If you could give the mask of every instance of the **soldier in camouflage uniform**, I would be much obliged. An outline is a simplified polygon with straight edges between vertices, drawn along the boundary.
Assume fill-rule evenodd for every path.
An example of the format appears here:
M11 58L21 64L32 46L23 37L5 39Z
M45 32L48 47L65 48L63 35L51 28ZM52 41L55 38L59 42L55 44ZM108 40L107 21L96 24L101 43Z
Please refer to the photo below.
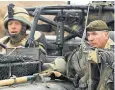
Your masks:
M111 46L114 45L115 45L115 43L109 38L108 33L109 29L105 22L104 22L101 20L96 20L94 21L89 23L89 26L88 24L86 31L87 29L88 44L92 47L100 48L105 49L111 49ZM102 60L100 64L100 62L96 63L91 63L92 65L91 70L92 68L92 87L91 85L92 90L96 90L97 87L100 80L100 77L103 71L104 62L103 64ZM113 81L112 79L108 79L107 84L108 82L108 85L106 89L109 90L113 90L113 86L110 86L113 85ZM112 58L110 62L114 63L113 62L114 55L112 52L111 56L112 54L113 56L109 57ZM111 83L111 84L109 87L109 83ZM89 56L92 57L94 56Z
M83 52L83 51L82 47L81 49L73 51L73 53L69 55L67 60L61 58L56 59L53 63L48 64L46 64L50 66L46 71L45 73L43 72L44 77L45 75L48 76L52 76L52 72L55 76L55 78L59 78L60 77L61 79L66 77L67 79L69 76L70 81L72 81L75 86L78 87L82 88L87 88L87 84L86 84L89 78L89 73L90 73L88 69L88 65L87 61L88 57L93 58L92 54L90 53L87 54ZM111 45L114 45L114 42L110 39L108 34L109 29L105 22L101 20L96 20L94 21L89 23L89 24L86 29L87 33L88 41L89 46L96 48L100 48L104 49L105 47L105 49L110 48ZM96 62L92 59L94 65L93 69L96 73L93 74L93 79L92 77L93 82L92 89L90 90L96 90L99 80L100 75L98 67ZM66 72L67 77L60 73L64 73ZM113 54L111 54L112 56L113 58ZM86 89L82 89L84 90ZM67 61L67 64L66 62ZM102 64L103 66L103 63ZM55 70L57 71L54 71Z
M114 45L114 43L109 37L108 35L109 31L108 33L109 29L107 25L106 24L106 23L101 20L96 20L92 22L90 22L90 23L87 27L86 31L87 29L87 33L89 44L90 46L100 48L106 48L104 49L109 48L110 48L111 45ZM100 38L99 36L96 38L95 36L94 37L90 37L93 36L93 34L95 35L97 33L94 33L93 32L93 31L96 32L100 33ZM104 32L104 35L105 33L104 37L102 37ZM105 40L100 40L103 39ZM98 38L100 39L96 39Z
M31 22L29 14L24 8L18 7L13 6L13 17L10 18L8 12L6 12L6 14L4 18L4 25L5 29L8 34L8 35L0 39L0 43L4 44L4 46L5 44L7 48L11 48L18 47L16 48L20 47L18 46L25 47L27 43L27 40L29 36L30 31L29 31L31 27ZM45 40L44 34L43 34L40 32L36 31L34 36L35 42L34 40L35 44L35 47L39 47L40 48L45 52L46 52L46 38ZM6 53L6 49L5 49L1 47L0 46L0 50L2 54L5 54Z

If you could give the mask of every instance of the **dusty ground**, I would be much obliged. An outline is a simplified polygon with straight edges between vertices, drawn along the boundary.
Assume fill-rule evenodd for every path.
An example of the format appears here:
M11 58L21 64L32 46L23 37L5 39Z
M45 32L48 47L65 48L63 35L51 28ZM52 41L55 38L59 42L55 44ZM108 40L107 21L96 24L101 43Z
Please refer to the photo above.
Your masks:
M4 32L5 32L3 25L3 18L5 14L7 7L8 4L11 3L15 4L17 6L21 7L25 7L38 6L42 6L46 5L44 6L51 5L60 5L65 4L68 2L60 1L0 1L0 38L4 36ZM53 18L51 16L48 18ZM41 21L41 23L42 23L42 22Z

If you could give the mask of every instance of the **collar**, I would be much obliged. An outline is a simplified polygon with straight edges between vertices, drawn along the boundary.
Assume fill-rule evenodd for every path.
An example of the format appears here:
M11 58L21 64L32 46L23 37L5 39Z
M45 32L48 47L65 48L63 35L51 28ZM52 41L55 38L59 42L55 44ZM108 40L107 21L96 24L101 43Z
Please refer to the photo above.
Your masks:
M109 38L104 48L106 49L110 49L111 44L112 45L115 45L115 41L114 43L113 40Z

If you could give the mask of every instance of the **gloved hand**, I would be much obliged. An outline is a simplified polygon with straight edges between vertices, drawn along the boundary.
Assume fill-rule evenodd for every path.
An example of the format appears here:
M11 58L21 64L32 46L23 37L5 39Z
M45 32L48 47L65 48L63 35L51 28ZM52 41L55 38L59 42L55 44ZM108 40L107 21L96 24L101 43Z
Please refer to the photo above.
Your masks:
M61 73L57 71L52 71L44 73L40 74L43 76L51 77L51 80L59 79L62 80L71 81L72 83L72 80L66 76Z
M51 71L47 72L40 74L45 77L60 77L62 74L60 72L56 71Z

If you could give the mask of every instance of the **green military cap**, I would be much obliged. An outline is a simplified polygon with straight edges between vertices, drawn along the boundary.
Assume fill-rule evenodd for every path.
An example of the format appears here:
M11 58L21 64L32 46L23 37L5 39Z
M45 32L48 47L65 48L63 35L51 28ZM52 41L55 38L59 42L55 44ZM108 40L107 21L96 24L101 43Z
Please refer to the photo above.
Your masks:
M97 20L90 22L88 26L86 28L87 31L103 31L107 30L108 32L109 29L107 25L104 21L100 20Z

